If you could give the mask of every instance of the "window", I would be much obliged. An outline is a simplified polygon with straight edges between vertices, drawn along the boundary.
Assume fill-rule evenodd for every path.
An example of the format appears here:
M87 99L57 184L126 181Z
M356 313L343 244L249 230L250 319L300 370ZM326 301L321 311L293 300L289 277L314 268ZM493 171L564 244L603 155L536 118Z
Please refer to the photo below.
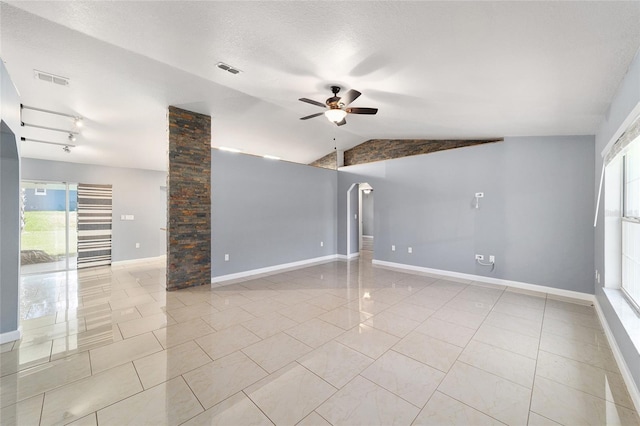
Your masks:
M635 306L640 309L640 137L631 143L623 158L623 182L622 247L622 289Z

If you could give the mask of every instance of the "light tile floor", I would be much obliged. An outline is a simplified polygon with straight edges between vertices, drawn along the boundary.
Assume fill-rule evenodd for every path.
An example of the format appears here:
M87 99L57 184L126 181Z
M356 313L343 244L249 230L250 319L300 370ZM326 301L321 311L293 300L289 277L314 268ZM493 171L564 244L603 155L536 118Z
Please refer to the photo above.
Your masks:
M68 424L83 425L166 424L277 425L435 425L450 424L571 425L640 424L593 307L579 302L505 288L373 267L367 256L352 262L336 261L259 277L214 288L207 286L166 293L163 263L25 276L22 280L22 340L0 346L0 425Z

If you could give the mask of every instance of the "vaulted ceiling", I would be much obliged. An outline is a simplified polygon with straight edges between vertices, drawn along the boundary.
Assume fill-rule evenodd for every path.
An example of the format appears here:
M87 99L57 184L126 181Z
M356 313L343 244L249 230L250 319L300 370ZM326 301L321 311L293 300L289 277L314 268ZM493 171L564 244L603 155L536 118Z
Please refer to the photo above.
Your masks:
M337 148L346 149L370 139L485 138L524 135L593 134L640 44L640 1L567 2L498 2L486 1L452 2L356 1L242 2L72 1L6 2L0 5L0 54L20 93L24 104L85 117L86 124L70 155L55 146L23 141L22 156L95 164L166 170L167 110L168 104L212 115L212 145L234 147L255 155L271 154L290 161L308 163ZM349 116L346 126L337 127L322 117L300 122L299 118L319 111L317 107L297 101L301 96L324 102L333 83L364 93L352 105L379 108L377 116ZM26 110L24 120L56 126L70 126L66 119ZM34 79L34 69L70 78L68 88ZM24 128L29 137L65 142L67 134ZM216 68L216 64L222 61L243 71L236 76Z

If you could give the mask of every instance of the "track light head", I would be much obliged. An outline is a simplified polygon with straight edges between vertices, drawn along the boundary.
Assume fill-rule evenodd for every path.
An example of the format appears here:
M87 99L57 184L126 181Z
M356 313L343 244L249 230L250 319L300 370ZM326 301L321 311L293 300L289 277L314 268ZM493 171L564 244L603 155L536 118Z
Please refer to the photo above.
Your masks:
M71 142L75 142L76 140L76 136L74 134L70 133L68 137L68 140Z
M66 153L70 153L71 151L69 147L70 146L66 146L66 145L63 147L63 151Z
M83 125L83 118L81 117L75 117L74 120L75 125L78 127L82 127Z

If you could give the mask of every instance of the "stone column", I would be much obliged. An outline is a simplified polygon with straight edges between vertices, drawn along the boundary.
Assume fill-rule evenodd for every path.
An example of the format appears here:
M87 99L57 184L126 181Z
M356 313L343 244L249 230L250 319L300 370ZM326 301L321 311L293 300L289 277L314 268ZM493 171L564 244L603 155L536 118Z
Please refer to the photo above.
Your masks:
M211 281L211 117L170 106L168 115L169 123L169 162L167 184L167 291L202 285L210 285Z

